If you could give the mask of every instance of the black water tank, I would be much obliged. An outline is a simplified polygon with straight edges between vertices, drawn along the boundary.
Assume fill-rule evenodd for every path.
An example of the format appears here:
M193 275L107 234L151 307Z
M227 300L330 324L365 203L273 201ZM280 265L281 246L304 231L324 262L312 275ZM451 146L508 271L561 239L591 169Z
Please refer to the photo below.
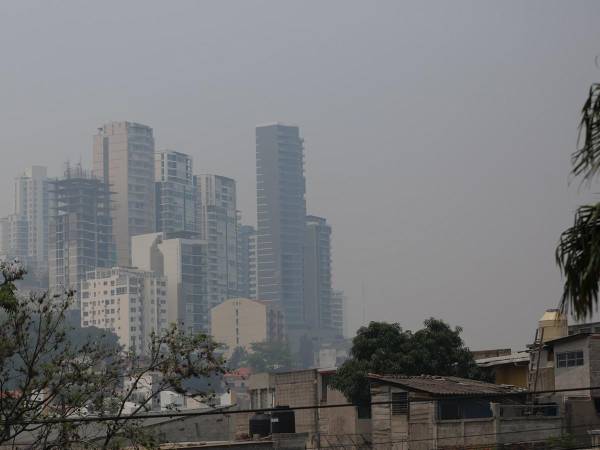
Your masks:
M249 433L251 437L257 435L261 437L269 436L271 433L271 418L269 415L262 413L257 413L249 419Z
M289 409L289 406L278 406L275 411L272 411L271 416L271 429L273 434L284 433L295 433L295 415L294 411Z

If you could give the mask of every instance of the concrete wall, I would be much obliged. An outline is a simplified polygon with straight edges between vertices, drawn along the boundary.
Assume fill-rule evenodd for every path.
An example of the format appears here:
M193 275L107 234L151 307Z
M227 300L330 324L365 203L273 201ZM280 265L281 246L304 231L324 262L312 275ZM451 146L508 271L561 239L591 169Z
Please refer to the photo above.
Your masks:
M318 386L315 369L276 374L275 377L275 402L276 406L308 406L316 404L318 400ZM300 433L314 433L316 429L316 423L317 411L312 409L295 411L296 431Z
M497 444L506 444L533 441L543 442L553 437L559 437L562 433L562 416L556 417L532 417L510 418L505 418L498 420L496 429L497 433L496 440Z
M496 440L494 422L494 418L481 418L479 419L451 420L437 422L435 431L436 437L437 447L473 446L477 447L481 446L494 445Z
M435 441L434 427L435 417L435 405L431 402L413 402L410 404L409 427L409 436L412 441L410 445L411 450L428 450L434 447Z
M587 432L589 430L600 429L600 416L596 411L593 399L579 398L567 398L564 405L565 411L565 432L577 436L580 443L590 443L590 438Z
M178 418L170 421L148 426L148 427L158 438L161 443L176 442L220 441L234 439L234 424L233 415L222 414L224 415L214 415Z
M393 392L407 392L399 388L383 384L373 383L371 387L372 407L372 434L371 434L373 445L377 447L406 449L406 442L409 437L409 418L408 414L396 415L392 414L392 404L376 404L379 402L388 402L391 398Z
M319 417L320 433L327 435L333 435L337 436L342 435L357 434L357 422L358 420L355 407L340 407L338 408L325 408L319 410ZM342 404L349 402L342 393L331 388L327 388L327 404Z
M372 404L371 409L372 431L372 441L374 446L391 441L391 409L389 404L379 404L377 403L389 401L390 395L390 386L384 384L372 383L371 388L371 398Z
M370 434L370 421L363 421L358 419L356 407L342 407L338 408L325 408L302 410L295 411L296 427L296 433L308 433L310 440L316 445L321 435L321 445L325 446L328 441L338 443L340 437L355 436L358 441L362 440L361 434ZM330 387L323 384L323 376L328 376L315 370L305 370L274 375L275 397L275 404L293 407L318 404L323 405L343 404L349 402L342 393ZM253 387L260 387L259 378L253 379L249 380ZM268 384L269 380L262 378L263 384ZM327 389L325 398L322 391L323 388ZM317 431L317 422L319 426Z
M589 359L590 377L589 386L600 386L600 336L594 335L589 337ZM591 392L591 397L600 397L600 390L595 390Z

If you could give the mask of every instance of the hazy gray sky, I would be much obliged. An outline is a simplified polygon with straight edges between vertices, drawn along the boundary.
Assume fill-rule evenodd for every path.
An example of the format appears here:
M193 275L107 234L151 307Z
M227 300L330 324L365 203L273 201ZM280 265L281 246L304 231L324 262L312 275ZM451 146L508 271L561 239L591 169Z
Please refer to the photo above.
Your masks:
M110 120L136 121L153 126L158 148L168 147L194 155L195 171L228 175L238 180L239 206L247 223L255 222L255 124L279 120L298 124L305 139L308 212L327 217L334 229L334 285L348 292L351 329L362 323L361 282L367 287L367 320L396 321L413 330L430 315L463 326L467 343L473 348L500 346L525 347L543 310L557 304L562 283L552 256L560 231L570 224L576 203L593 197L568 186L569 155L575 146L578 113L591 82L600 80L593 58L600 53L600 1L435 2L367 1L68 1L15 1L0 4L0 149L2 153L0 214L12 211L12 177L28 165L43 164L57 176L65 160L89 162L95 128Z

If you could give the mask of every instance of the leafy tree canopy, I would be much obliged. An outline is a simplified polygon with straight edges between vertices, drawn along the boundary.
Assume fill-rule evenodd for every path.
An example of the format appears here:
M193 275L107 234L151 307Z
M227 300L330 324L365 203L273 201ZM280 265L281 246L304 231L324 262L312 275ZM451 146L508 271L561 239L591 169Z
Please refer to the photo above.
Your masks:
M235 370L243 367L244 363L247 362L248 356L248 352L243 348L245 347L237 346L233 351L231 356L227 362L227 368L230 370Z
M404 331L398 323L372 322L366 327L361 327L353 341L350 357L339 369L333 381L333 386L345 394L350 401L360 404L368 404L370 397L367 377L368 373L414 375L442 375L481 379L482 375L475 363L471 353L460 336L462 330L459 326L453 329L441 320L430 318L424 322L425 327L414 333L408 330Z
M245 354L245 358L241 360L240 366L245 366L250 368L254 373L267 372L283 371L292 369L292 359L288 344L279 342L261 342L251 344L251 351Z

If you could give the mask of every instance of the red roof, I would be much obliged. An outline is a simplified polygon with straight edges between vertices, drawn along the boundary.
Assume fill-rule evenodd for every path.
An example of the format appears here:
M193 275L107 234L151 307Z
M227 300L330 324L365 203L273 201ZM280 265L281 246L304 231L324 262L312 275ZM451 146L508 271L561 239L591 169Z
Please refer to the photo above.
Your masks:
M226 377L232 377L248 378L252 373L251 369L246 367L243 367L230 372L229 372L224 375Z

